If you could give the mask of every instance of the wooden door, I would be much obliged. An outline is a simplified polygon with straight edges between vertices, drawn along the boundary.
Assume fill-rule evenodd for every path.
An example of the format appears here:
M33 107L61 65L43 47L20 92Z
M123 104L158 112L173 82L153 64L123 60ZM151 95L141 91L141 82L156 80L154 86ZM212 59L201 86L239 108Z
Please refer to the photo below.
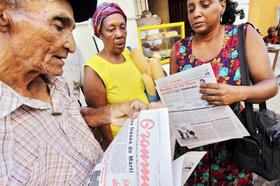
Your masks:
M185 35L188 36L190 34L191 30L188 19L187 14L187 0L169 0L169 5L170 21L171 23L175 22L179 22L184 21L185 23Z

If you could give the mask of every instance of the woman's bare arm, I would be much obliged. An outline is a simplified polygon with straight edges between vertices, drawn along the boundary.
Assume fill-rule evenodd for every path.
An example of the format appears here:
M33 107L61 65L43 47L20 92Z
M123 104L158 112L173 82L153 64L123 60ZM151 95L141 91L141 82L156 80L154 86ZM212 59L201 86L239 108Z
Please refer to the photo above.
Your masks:
M89 107L98 108L103 107L107 105L107 96L105 86L102 80L98 74L91 68L89 66L85 66L84 73L85 71L84 80L84 88L83 86L86 103ZM109 123L106 123L99 127L99 128L105 139L108 144L110 144L112 140L113 142L113 137L111 129ZM91 127L95 127L94 125L90 125Z
M178 69L177 70L176 61L176 55L175 46L174 44L171 50L170 57L170 74L172 74L176 73Z

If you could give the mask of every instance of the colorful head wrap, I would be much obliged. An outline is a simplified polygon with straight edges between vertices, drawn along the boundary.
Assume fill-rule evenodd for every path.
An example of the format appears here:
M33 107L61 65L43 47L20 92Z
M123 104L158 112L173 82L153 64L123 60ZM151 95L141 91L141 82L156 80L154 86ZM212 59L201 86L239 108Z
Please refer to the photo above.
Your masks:
M100 4L97 8L94 14L93 15L93 27L95 36L99 37L99 34L100 26L104 18L115 13L119 13L120 14L124 17L126 23L127 19L127 18L124 12L123 11L117 3L109 3L105 2L105 3Z

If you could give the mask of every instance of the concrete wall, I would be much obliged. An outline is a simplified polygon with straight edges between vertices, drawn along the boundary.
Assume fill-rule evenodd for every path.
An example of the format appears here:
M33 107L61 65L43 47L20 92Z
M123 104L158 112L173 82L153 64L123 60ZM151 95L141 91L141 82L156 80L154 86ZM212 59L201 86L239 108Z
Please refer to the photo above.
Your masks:
M76 24L76 27L73 32L74 38L78 47L79 47L86 61L92 54L98 53L97 52L97 51L92 38L92 31L88 25L88 23L86 20L85 22L79 23Z
M280 4L280 0L250 0L249 9L249 16L248 18L249 22L253 23L257 29L258 28L261 32L263 37L267 35L267 29L271 26L276 26L276 18L278 6Z

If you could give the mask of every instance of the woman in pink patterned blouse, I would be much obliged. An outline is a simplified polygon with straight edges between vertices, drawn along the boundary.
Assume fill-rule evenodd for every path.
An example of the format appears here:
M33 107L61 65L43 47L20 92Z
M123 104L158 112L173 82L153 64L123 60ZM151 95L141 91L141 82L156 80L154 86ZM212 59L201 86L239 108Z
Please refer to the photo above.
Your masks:
M251 25L247 24L245 27L246 37L247 55L250 73L255 85L249 86L241 86L241 81L239 57L237 47L237 32L238 26L232 25L235 20L236 14L241 12L236 10L237 4L229 0L188 0L187 4L188 12L188 18L193 34L177 42L173 47L170 58L170 73L172 74L192 68L210 62L218 83L206 83L200 85L201 98L208 101L211 105L230 105L234 112L240 113L240 101L248 101L258 103L273 97L277 92L277 84L270 66L266 47L261 37ZM202 160L186 183L186 185L252 185L252 173L237 168L233 162L232 157L232 148L229 142L221 142L193 149L195 150L208 152ZM177 157L189 150L185 147L182 147L176 144L175 155Z

